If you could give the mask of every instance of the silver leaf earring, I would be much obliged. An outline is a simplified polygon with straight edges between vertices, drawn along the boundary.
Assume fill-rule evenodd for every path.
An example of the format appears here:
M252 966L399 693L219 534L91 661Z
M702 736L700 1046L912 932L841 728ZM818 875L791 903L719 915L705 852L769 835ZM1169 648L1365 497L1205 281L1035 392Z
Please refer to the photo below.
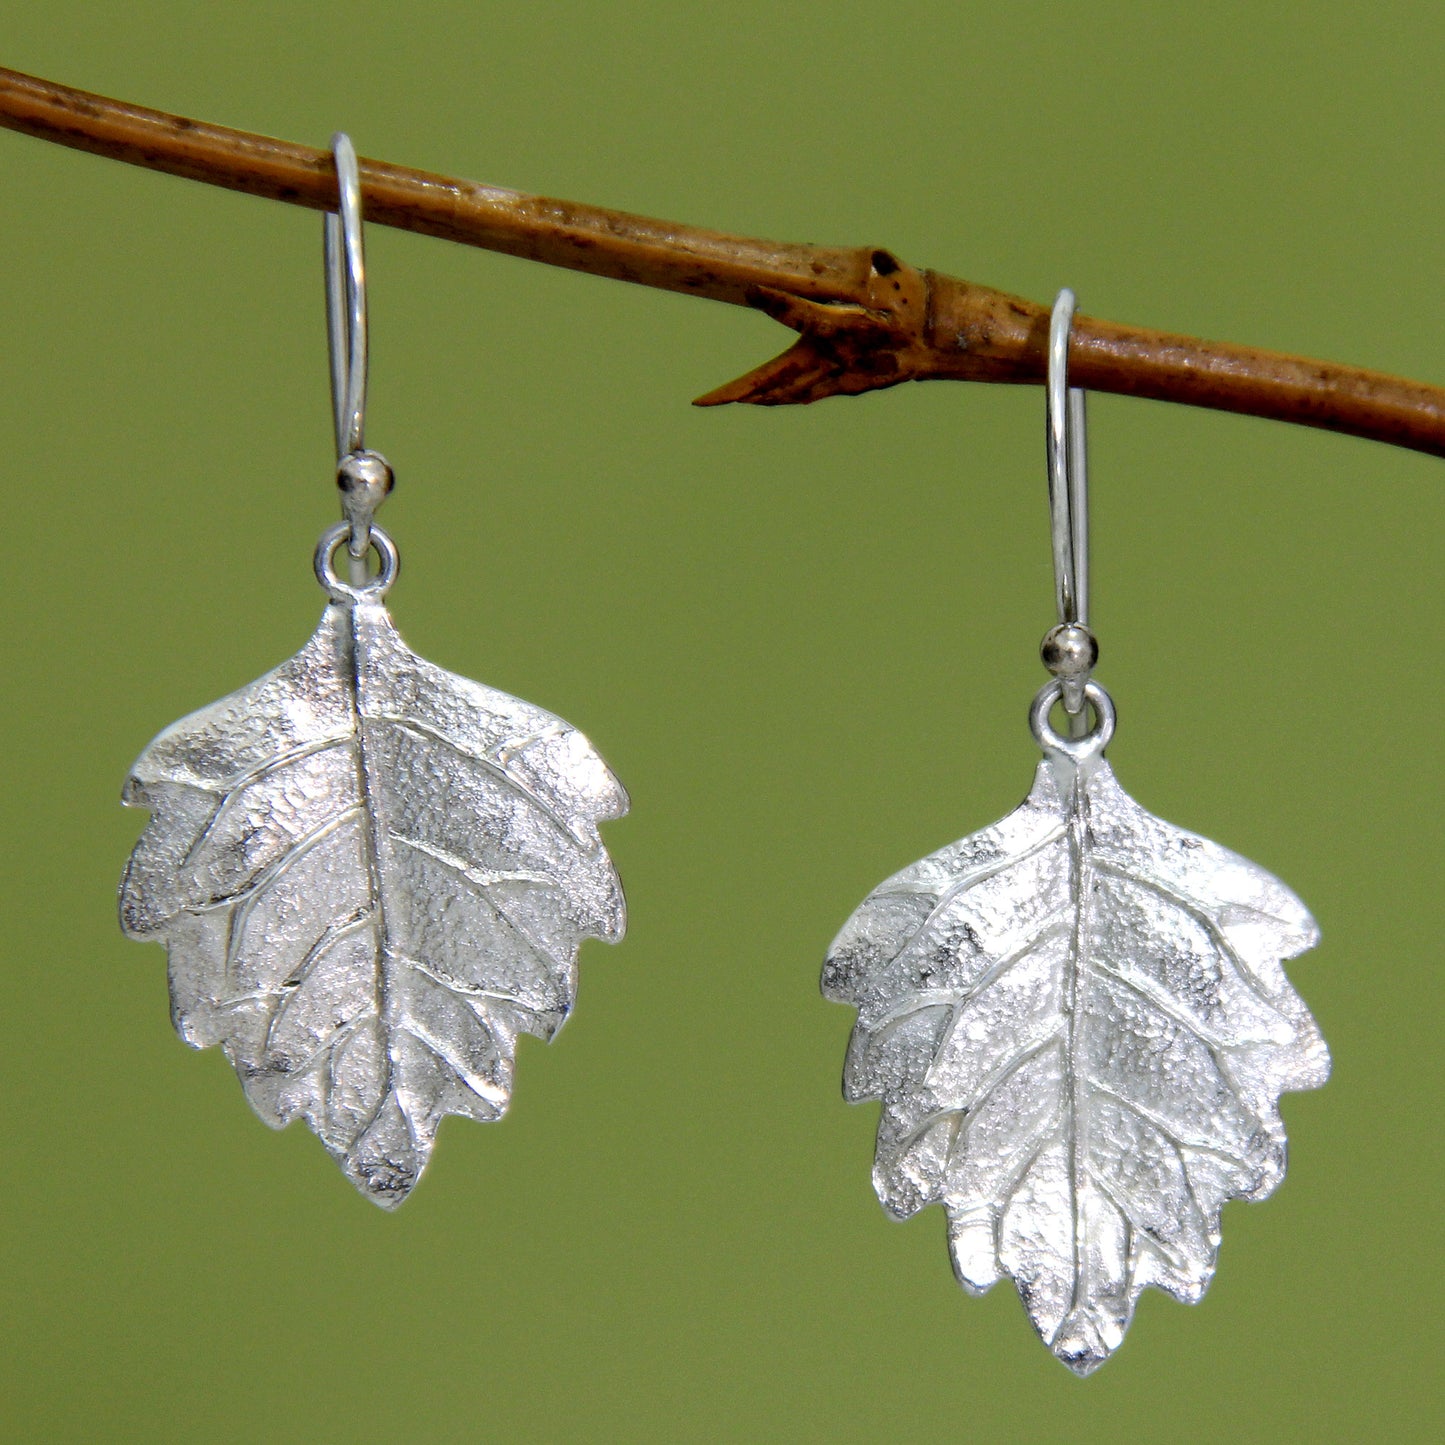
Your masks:
M1059 625L1046 635L1041 653L1053 678L1034 699L1029 722L1044 755L1028 798L1004 820L905 869L869 895L831 946L822 977L824 996L859 1010L843 1076L846 1098L882 1100L873 1183L886 1210L898 1218L942 1202L956 1276L973 1293L1010 1276L1042 1341L1077 1374L1089 1374L1120 1345L1141 1290L1151 1284L1186 1302L1199 1301L1215 1269L1223 1201L1266 1197L1284 1177L1287 1147L1277 1104L1282 1091L1316 1088L1327 1080L1330 1056L1316 1024L1280 966L1317 942L1317 927L1302 903L1277 879L1244 858L1148 814L1122 791L1103 755L1116 727L1112 700L1089 676L1098 652L1088 625L1084 393L1067 388L1066 369L1074 296L1062 291L1052 314L1048 379L1048 453ZM1050 711L1060 701L1070 724L1065 737L1051 726Z
M302 1117L366 1197L389 1209L402 1202L427 1165L440 1119L451 1113L494 1121L509 1105L517 1035L553 1036L575 1000L577 950L583 937L620 940L625 920L623 893L596 826L627 811L627 795L582 734L538 707L441 670L404 647L383 603L397 573L397 548L371 518L392 486L389 464L363 446L367 343L360 186L353 145L341 134L333 139L341 210L325 218L329 339L344 521L321 536L314 568L330 599L317 632L294 658L251 685L171 726L140 755L122 799L153 813L120 884L121 925L129 936L167 944L173 1019L183 1039L198 1048L221 1044L258 1115L276 1128Z

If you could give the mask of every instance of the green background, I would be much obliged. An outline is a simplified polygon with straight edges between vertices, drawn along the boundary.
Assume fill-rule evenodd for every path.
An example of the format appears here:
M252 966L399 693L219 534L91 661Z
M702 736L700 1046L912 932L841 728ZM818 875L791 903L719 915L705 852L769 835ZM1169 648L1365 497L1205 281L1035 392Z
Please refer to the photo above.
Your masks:
M585 945L578 1011L554 1046L521 1045L515 1106L502 1125L447 1124L427 1179L395 1217L358 1197L303 1126L273 1135L250 1113L221 1054L185 1050L168 1025L162 951L125 942L114 924L114 883L144 819L116 802L129 763L160 726L271 668L305 640L321 608L309 551L334 514L317 216L0 133L0 442L4 448L4 1236L0 1403L13 1440L1420 1441L1440 1428L1440 569L1445 483L1440 460L1292 427L1108 397L1093 404L1095 618L1122 724L1110 756L1145 807L1260 860L1313 905L1325 942L1291 970L1335 1051L1331 1085L1286 1100L1291 1176L1268 1203L1226 1208L1220 1273L1198 1309L1148 1293L1119 1357L1081 1383L1038 1346L1010 1286L970 1301L950 1277L941 1210L890 1224L868 1182L876 1107L844 1107L837 1082L852 1015L816 994L821 953L866 890L911 860L1006 813L1027 788L1036 754L1024 721L1052 603L1039 390L933 384L784 411L687 405L787 343L762 316L370 228L374 357L369 435L401 476L385 518L406 559L393 611L424 656L549 707L585 729L632 791L633 815L607 828L632 911L623 946ZM509 4L3 0L0 61L156 107L317 144L344 126L364 155L763 237L888 246L908 260L1044 300L1069 283L1086 313L1442 379L1443 20L1438 4Z

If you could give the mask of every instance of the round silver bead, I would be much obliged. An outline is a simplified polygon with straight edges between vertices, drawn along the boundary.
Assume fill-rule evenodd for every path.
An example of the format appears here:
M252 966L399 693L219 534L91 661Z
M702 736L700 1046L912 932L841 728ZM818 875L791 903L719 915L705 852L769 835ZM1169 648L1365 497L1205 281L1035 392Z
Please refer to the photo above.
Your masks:
M1044 637L1039 651L1044 665L1052 675L1061 680L1073 680L1087 677L1097 663L1099 651L1097 640L1088 628L1078 624L1060 624L1051 629Z
M380 453L364 450L351 453L341 459L337 469L337 483L349 511L354 508L369 515L379 507L394 486L394 474L389 464Z

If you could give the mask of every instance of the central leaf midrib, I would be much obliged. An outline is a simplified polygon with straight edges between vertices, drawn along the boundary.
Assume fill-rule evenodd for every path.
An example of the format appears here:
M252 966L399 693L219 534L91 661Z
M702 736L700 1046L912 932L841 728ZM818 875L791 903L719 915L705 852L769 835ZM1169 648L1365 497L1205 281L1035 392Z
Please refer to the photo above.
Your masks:
M1087 1141L1082 1082L1077 1064L1089 958L1088 905L1089 885L1087 791L1083 780L1076 770L1070 781L1067 803L1066 835L1069 851L1069 882L1074 908L1074 922L1066 967L1064 1008L1067 1018L1067 1037L1064 1054L1068 1141L1067 1160L1071 1210L1073 1262L1073 1282L1068 1315L1076 1312L1087 1297L1087 1252L1083 1247L1084 1222L1082 1218L1081 1182L1085 1174Z
M363 663L363 646L358 627L357 607L348 608L345 655L340 661L345 680L356 767L363 856L375 910L377 954L375 985L376 1013L380 1026L385 1064L385 1076L375 1109L356 1137L357 1142L378 1117L385 1101L396 1092L395 1065L392 1042L397 1022L394 1017L390 971L392 950L390 928L383 887L377 811L379 806L378 790L373 788L360 694ZM411 1121L402 1110L410 1131Z

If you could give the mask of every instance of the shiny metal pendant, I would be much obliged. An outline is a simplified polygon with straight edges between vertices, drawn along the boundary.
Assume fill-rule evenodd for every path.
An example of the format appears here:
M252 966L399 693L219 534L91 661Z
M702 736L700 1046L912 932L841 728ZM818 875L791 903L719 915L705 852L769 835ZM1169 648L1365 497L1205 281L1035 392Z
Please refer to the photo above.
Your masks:
M619 940L625 919L622 891L596 826L627 811L625 792L581 733L542 709L439 669L405 648L383 604L397 569L396 548L370 518L391 483L384 461L360 448L362 398L340 366L336 394L348 519L321 538L315 569L331 600L312 639L295 657L258 681L168 728L140 755L122 799L153 813L120 884L121 922L128 936L167 944L174 1025L193 1047L223 1046L256 1113L276 1128L303 1117L360 1190L386 1209L401 1203L426 1167L443 1116L498 1119L510 1102L517 1035L553 1036L574 1004L578 947L585 936ZM379 575L343 581L334 567L340 551L379 554ZM355 254L349 302L360 288L359 212L353 196ZM358 353L335 323L332 350ZM348 145L337 154L345 202Z
M499 1118L509 1104L517 1034L550 1038L572 1008L581 938L620 939L625 924L623 895L596 826L627 811L627 796L583 735L526 702L442 671L405 648L382 602L392 568L358 589L339 582L327 556L346 539L344 525L323 540L322 569L333 598L309 644L272 674L165 730L136 762L122 801L153 812L121 884L121 918L128 935L167 943L173 1015L180 1036L197 1048L221 1043L258 1115L276 1128L303 1117L358 1187L384 1208L400 1203L426 1167L440 1118L453 1113L484 1121ZM389 555L389 539L373 528L373 540Z
M1226 849L1155 818L1124 794L1102 754L1113 726L1106 693L1090 683L1089 694L1107 718L1082 744L1053 734L1042 715L1059 694L1054 684L1035 708L1045 754L1027 800L1003 821L902 871L870 894L831 946L823 974L824 994L859 1010L843 1079L849 1100L882 1099L874 1182L885 1209L901 1219L934 1202L946 1206L953 1265L965 1288L981 1293L1005 1274L1015 1281L1033 1324L1055 1355L1082 1375L1097 1367L1121 1342L1141 1289L1152 1284L1189 1303L1201 1298L1215 1267L1224 1199L1265 1197L1283 1179L1286 1147L1277 1098L1325 1083L1330 1059L1319 1030L1279 965L1317 942L1316 926L1301 902L1271 874Z
M1317 928L1301 901L1267 871L1213 843L1152 817L1122 791L1103 755L1116 723L1109 695L1087 676L1097 652L1086 626L1081 408L1074 406L1073 475L1054 486L1061 624L1044 641L1054 678L1035 699L1029 721L1045 755L1025 803L1001 822L904 870L870 894L833 943L823 970L823 994L859 1010L843 1077L846 1098L882 1100L873 1183L886 1210L901 1219L934 1202L946 1207L953 1267L964 1288L981 1293L1007 1274L1016 1284L1033 1325L1056 1356L1081 1375L1092 1371L1120 1345L1140 1292L1151 1284L1186 1302L1199 1301L1215 1269L1224 1200L1264 1198L1284 1177L1286 1150L1279 1095L1324 1084L1330 1058L1317 1026L1280 966L1318 941ZM1060 700L1076 723L1067 738L1051 728L1049 711ZM1072 295L1054 316L1066 348ZM1072 448L1062 434L1050 454L1061 463ZM1063 414L1061 380L1050 420Z

